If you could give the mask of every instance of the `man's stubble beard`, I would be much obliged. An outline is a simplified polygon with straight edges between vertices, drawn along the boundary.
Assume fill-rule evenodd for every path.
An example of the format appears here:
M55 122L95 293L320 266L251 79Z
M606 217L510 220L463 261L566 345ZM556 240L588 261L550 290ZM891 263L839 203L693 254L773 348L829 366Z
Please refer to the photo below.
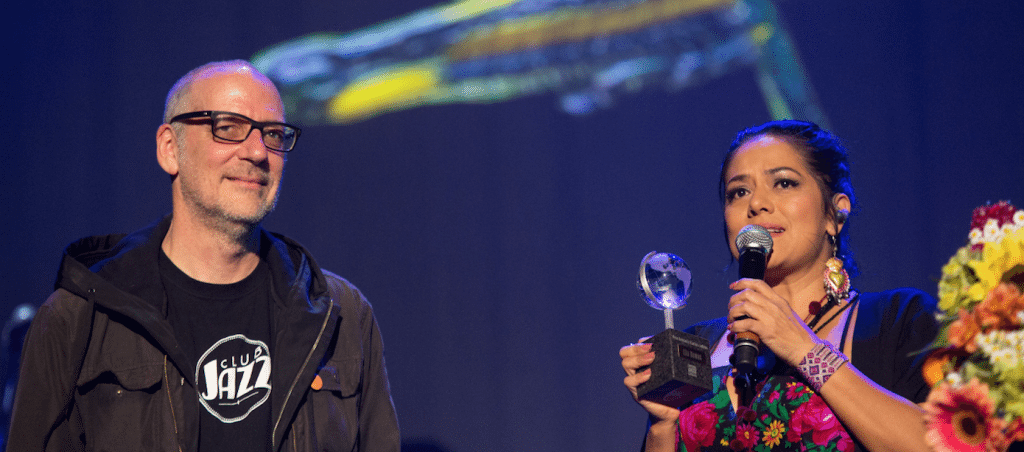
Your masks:
M208 228L223 233L234 241L243 242L250 239L251 234L267 215L275 209L280 192L281 185L279 181L271 199L267 202L262 202L255 212L250 215L239 214L230 212L223 203L231 201L222 199L207 199L193 179L185 176L185 174L194 174L195 171L184 170L192 168L188 152L179 144L178 162L179 170L178 178L185 207Z

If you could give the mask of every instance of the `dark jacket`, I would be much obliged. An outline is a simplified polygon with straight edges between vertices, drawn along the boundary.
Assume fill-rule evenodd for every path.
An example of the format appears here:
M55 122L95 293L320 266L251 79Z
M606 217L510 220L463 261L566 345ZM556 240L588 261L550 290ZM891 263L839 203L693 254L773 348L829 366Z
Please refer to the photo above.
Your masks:
M169 225L169 218L135 234L93 237L81 240L67 247L54 292L39 311L26 338L8 445L8 451L122 450L127 451L192 451L197 450L200 407L197 396L194 364L186 358L167 319L167 305L158 268L159 247ZM271 379L272 438L274 451L399 451L400 437L385 370L382 343L371 307L356 288L337 275L321 270L301 246L285 237L259 230L272 278L274 368Z

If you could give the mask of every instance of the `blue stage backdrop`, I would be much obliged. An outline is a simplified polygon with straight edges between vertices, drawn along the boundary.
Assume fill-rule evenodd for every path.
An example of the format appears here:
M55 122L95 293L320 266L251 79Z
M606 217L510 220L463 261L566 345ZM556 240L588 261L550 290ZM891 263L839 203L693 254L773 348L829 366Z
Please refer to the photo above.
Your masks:
M64 245L81 236L136 230L170 212L169 179L155 163L154 139L167 89L185 72L210 60L253 59L280 83L293 122L305 127L297 151L290 153L280 202L265 224L304 243L324 266L359 285L372 302L383 333L392 388L407 450L482 451L637 451L647 418L623 388L617 348L662 329L662 315L646 306L634 286L640 259L651 250L675 252L693 269L693 295L676 317L677 326L722 315L734 275L723 237L717 179L721 157L736 131L781 115L824 121L848 142L861 206L849 224L862 273L853 286L865 291L912 285L934 294L941 267L966 238L972 207L1002 198L1024 204L1021 179L1024 121L1024 18L1018 1L967 2L944 0L823 2L796 0L471 1L449 4L420 2L227 0L197 7L187 2L36 2L13 21L3 79L5 132L10 133L1 167L3 316L21 304L38 305L49 295Z

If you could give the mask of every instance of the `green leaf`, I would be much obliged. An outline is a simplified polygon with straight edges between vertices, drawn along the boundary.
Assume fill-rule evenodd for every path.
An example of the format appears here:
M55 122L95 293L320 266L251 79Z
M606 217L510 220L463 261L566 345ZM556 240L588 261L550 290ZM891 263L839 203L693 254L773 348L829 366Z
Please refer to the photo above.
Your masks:
M776 403L768 406L768 410L773 417L778 419L785 420L789 420L789 412L785 405Z
M735 424L731 424L730 426L725 428L723 431L723 438L729 438L735 436L735 431L736 427Z
M717 409L721 409L731 404L731 400L727 391L719 391L708 401Z

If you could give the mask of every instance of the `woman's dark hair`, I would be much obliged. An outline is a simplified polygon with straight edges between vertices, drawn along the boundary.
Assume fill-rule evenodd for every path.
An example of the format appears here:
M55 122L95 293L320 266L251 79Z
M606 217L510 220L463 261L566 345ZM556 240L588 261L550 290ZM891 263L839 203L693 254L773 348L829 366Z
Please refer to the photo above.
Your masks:
M722 163L719 184L719 194L721 202L725 205L726 172L738 148L747 142L763 136L770 136L786 141L802 153L808 165L813 171L813 175L822 194L823 209L827 217L836 221L837 208L832 201L835 194L842 193L849 198L852 210L857 206L851 176L847 150L838 137L810 122L795 120L779 120L752 127L739 132L730 147ZM844 267L851 277L859 273L849 243L849 218L836 238L837 256L843 261Z

